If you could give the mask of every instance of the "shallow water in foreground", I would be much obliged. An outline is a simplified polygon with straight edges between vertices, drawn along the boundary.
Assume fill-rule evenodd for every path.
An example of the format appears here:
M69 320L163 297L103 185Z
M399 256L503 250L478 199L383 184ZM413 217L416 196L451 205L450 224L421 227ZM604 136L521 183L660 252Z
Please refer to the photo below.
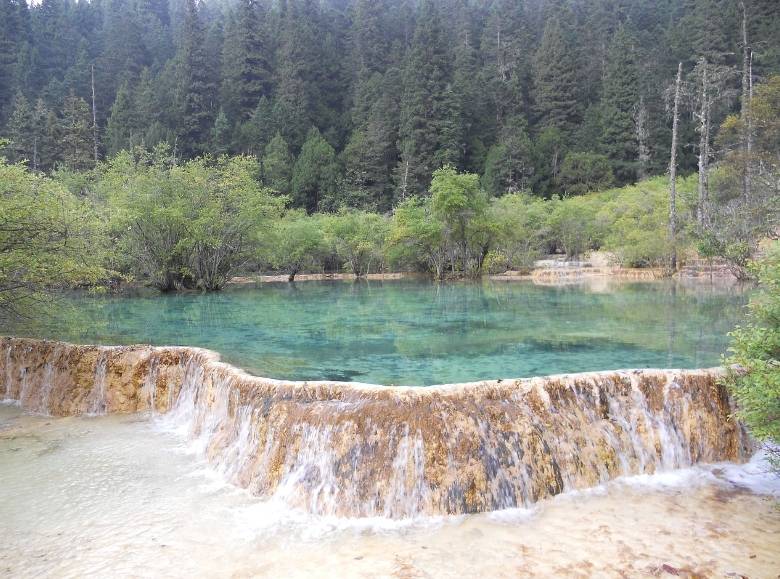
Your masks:
M181 345L206 347L221 353L224 360L260 376L293 380L334 380L403 385L423 385L627 368L698 368L718 365L728 343L727 333L743 318L746 290L703 283L610 283L603 280L569 286L539 286L526 282L434 284L420 279L382 282L307 282L295 284L265 284L257 288L234 289L217 294L141 295L130 297L97 297L80 294L63 299L54 310L55 316L0 327L0 334L58 339L75 343Z
M0 575L19 576L230 576L447 577L462 576L513 577L526 574L541 576L664 576L664 567L714 576L776 577L780 566L780 482L764 473L761 464L708 466L656 475L622 479L600 488L543 501L531 510L515 510L479 515L406 521L330 519L310 516L253 496L225 483L194 454L183 438L166 428L164 419L135 415L88 418L52 418L23 415L17 407L0 405Z

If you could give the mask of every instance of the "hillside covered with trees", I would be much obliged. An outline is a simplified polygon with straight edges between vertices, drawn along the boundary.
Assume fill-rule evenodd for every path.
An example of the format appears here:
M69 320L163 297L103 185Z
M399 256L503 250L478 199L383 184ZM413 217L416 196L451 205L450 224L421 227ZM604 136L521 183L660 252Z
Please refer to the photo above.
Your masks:
M0 134L11 141L7 156L43 172L62 167L83 171L124 149L168 143L176 160L206 154L251 154L261 162L261 181L308 211L329 211L345 206L385 211L401 200L426 192L434 170L445 165L481 176L481 184L492 195L524 190L546 197L629 183L667 170L672 127L669 89L680 61L689 89L680 118L679 169L684 175L698 168L699 128L697 86L707 83L708 126L717 127L729 113L739 112L746 53L756 83L780 71L780 4L774 0L515 0L108 0L104 1L45 0L29 5L22 0L1 0L0 15Z
M575 257L594 249L608 250L620 265L677 267L689 256L725 256L741 275L762 237L777 235L780 205L780 3L772 0L213 0L22 1L0 0L0 304L48 285L99 284L136 278L164 290L196 287L219 290L237 271L351 271L424 270L440 278L525 268L546 252Z

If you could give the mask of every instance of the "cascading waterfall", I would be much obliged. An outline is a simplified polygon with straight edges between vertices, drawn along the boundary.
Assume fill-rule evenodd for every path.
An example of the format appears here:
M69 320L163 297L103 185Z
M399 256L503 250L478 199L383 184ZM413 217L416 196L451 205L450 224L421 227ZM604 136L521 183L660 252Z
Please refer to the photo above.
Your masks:
M753 450L740 425L731 420L732 407L725 389L717 382L722 370L648 370L591 373L424 388L402 388L328 382L288 382L254 377L220 362L216 353L193 348L111 347L82 346L3 337L5 395L31 410L60 415L155 411L160 419L192 440L197 449L228 479L258 495L273 496L291 505L322 515L406 517L421 515L476 512L530 505L541 498L602 483L615 477L683 467L700 462L743 461Z
M11 357L12 348L11 344L8 344L5 349L4 373L4 377L3 392L4 390L3 400L12 400L10 393L10 386L13 380L11 374L12 370Z
M107 351L101 351L95 366L93 385L90 397L90 403L88 413L90 415L101 415L106 413L107 370Z

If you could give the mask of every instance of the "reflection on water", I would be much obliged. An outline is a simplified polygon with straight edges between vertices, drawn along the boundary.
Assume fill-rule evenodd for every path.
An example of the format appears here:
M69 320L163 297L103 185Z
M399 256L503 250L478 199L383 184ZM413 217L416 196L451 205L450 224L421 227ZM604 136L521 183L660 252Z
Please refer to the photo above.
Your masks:
M55 316L4 327L1 333L60 339L77 343L191 345L217 350L227 361L260 375L291 379L327 379L389 384L430 384L608 369L658 367L700 367L717 365L727 345L726 333L743 317L747 294L742 288L702 284L682 285L670 282L553 286L536 286L529 283L457 283L438 285L417 279L386 282L307 282L299 284L272 284L211 294L160 295L145 293L131 297L100 297L73 294L59 301Z
M313 517L252 496L226 484L192 454L180 437L161 429L153 419L136 416L61 419L23 416L16 407L0 406L0 575L19 577L45 576L266 577L377 577L658 576L691 573L714 577L733 576L774 577L780 567L780 511L774 508L780 496L778 480L765 475L759 462L745 466L719 465L620 480L602 488L560 496L528 510L511 510L482 515L400 521L376 519L346 520Z

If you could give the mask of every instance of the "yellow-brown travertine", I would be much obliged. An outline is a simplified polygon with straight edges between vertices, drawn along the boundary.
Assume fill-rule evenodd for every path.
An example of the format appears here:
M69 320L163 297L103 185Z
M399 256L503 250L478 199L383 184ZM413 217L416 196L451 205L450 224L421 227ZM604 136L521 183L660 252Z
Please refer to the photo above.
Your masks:
M273 495L315 513L348 516L405 516L477 512L526 505L560 492L597 485L620 475L646 473L704 462L745 460L753 449L741 426L731 419L732 406L724 387L717 382L722 370L642 370L587 373L536 378L414 388L326 382L290 382L254 377L219 361L218 354L197 348L133 346L83 346L20 338L0 338L0 398L16 400L27 410L58 416L153 410L182 427L201 445L209 460L233 482L258 494Z

